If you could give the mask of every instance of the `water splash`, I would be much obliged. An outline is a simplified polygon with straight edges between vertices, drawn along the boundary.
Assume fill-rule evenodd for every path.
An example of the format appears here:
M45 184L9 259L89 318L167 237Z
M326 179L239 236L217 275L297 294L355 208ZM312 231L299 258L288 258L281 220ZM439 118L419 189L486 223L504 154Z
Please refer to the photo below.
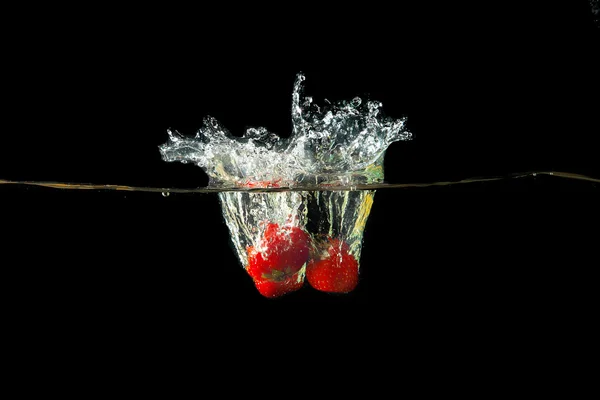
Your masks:
M305 277L313 288L326 292L346 293L355 289L358 280L363 234L376 190L350 190L362 185L382 184L384 179L383 164L385 152L391 143L412 138L405 126L406 118L392 119L383 115L381 101L363 101L359 96L349 101L329 102L322 108L312 102L312 98L303 96L304 75L298 73L293 87L291 113L293 131L287 139L271 133L265 128L249 128L242 137L234 137L213 117L205 117L203 126L192 139L174 131L168 130L168 142L158 147L165 161L194 162L209 175L209 187L275 188L283 186L290 188L314 185L318 191L289 191L265 193L218 191L219 201L235 252L260 293L266 297L278 297L297 290L304 284ZM343 186L343 192L325 191L330 186Z
M218 187L238 186L247 187L262 187L295 186L309 184L338 185L355 184L367 184L383 182L383 161L385 152L392 142L411 139L412 135L405 127L406 118L393 119L383 115L381 101L363 101L359 96L350 101L329 102L322 108L312 102L312 98L303 96L304 75L300 73L296 77L293 89L291 113L293 128L290 138L283 138L263 128L249 128L242 137L235 137L215 119L209 116L204 119L203 126L194 137L187 137L174 130L168 130L168 142L158 147L165 161L191 162L201 167L209 176L209 186Z

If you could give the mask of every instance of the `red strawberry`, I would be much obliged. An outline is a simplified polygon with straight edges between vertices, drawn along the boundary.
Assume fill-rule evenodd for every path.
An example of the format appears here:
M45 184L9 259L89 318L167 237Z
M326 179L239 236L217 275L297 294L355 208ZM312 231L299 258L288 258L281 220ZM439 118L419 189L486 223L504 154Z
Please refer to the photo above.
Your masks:
M323 259L315 259L310 261L306 270L306 277L311 286L316 289L321 291L333 293L347 293L353 290L358 284L359 272L359 267L358 262L354 256L349 253L349 245L340 239L328 239L327 257Z
M247 248L248 260L247 271L254 281L255 285L261 294L266 297L278 297L284 294L297 290L303 286L303 279L298 273L309 258L309 235L299 227L282 226L272 223L266 227L263 237L258 246L262 252L251 246Z

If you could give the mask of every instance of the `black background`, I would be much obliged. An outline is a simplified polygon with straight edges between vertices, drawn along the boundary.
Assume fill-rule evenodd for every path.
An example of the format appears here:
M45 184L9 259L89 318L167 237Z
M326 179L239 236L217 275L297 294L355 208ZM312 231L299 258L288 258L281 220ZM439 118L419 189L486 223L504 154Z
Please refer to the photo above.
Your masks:
M272 6L226 4L221 9L205 6L177 10L146 6L135 9L35 10L10 15L19 22L5 36L4 108L0 166L0 179L189 188L204 186L208 180L199 167L162 162L157 146L167 141L167 127L192 136L206 115L214 116L236 136L250 126L262 126L283 136L289 135L292 84L298 71L306 74L305 93L319 103L359 96L382 101L384 113L392 117L407 116L413 141L391 144L385 162L387 182L426 182L549 169L600 177L596 139L600 130L598 84L598 28L588 2L568 1L527 6L505 2L483 6L435 5L428 3L347 3L332 7L304 4ZM525 332L539 322L573 319L592 299L591 279L598 239L598 185L580 185L549 177L520 182L377 193L367 231L358 290L345 296L331 296L306 289L273 301L261 298L233 255L216 197L19 188L2 185L4 252L15 258L3 264L16 277L4 280L16 291L12 305L28 305L27 314L46 322L63 318L84 325L104 321L104 327L124 326L135 321L156 321L183 332L198 321L250 319L255 324L284 316L305 327L318 314L351 330L369 324L356 316L383 314L383 321L399 321L416 336L415 325L447 330L451 324L474 324L484 331L500 325Z
M305 91L316 103L360 97L382 101L384 113L392 117L406 116L414 141L391 145L386 162L386 179L391 182L422 182L533 170L553 170L598 175L595 142L598 126L598 25L587 1L570 1L527 6L508 3L484 6L426 5L421 2L403 2L395 8L379 3L333 7L305 5L288 9L255 4L231 8L199 7L193 11L153 8L82 11L70 15L56 8L28 14L20 27L7 34L5 50L8 70L4 77L5 127L2 150L3 178L169 187L198 187L207 183L201 169L163 163L156 147L166 141L167 127L193 136L207 114L215 117L235 135L241 135L248 126L262 126L285 137L291 130L290 110L292 86L297 72L306 74Z

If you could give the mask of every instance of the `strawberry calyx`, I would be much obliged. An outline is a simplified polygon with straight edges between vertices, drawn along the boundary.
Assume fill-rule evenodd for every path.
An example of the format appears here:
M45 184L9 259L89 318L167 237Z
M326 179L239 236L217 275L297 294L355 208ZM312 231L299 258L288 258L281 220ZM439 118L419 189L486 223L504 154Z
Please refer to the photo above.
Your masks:
M287 266L282 270L276 269L272 269L269 273L263 272L261 278L277 282L282 281L291 277L299 271L294 268Z

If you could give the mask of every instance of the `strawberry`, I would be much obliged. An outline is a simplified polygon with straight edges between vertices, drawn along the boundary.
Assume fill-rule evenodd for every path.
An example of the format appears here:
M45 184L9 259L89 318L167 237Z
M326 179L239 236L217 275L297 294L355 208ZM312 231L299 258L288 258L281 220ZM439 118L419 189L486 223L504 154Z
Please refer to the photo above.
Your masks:
M303 278L300 274L300 271L307 261L309 256L310 239L308 233L297 227L285 226L281 227L277 224L271 223L266 226L264 234L257 247L262 251L253 246L247 247L248 260L247 271L252 278L258 291L265 297L277 297L299 289L303 286Z
M347 243L342 240L329 238L326 245L327 247L326 257L321 259L317 258L310 261L306 270L306 277L311 286L316 289L321 291L333 293L347 293L353 290L358 284L359 272L359 267L358 262L354 256L349 253L349 247Z

